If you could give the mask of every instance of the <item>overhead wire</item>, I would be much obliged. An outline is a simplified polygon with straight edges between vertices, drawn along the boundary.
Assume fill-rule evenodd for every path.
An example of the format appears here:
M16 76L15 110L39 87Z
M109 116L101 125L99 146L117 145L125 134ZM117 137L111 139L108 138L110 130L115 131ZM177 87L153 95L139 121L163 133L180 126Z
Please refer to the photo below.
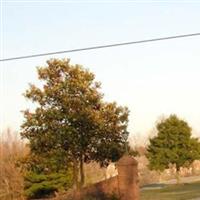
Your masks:
M77 52L93 50L101 49L106 48L116 47L130 45L145 43L160 41L167 40L182 38L198 36L200 36L200 33L190 33L192 34L177 35L173 36L163 37L158 38L148 39L133 41L126 42L120 43L116 43L103 45L87 47L73 49L58 51L42 53L27 55L25 55L17 57L4 58L0 59L0 62L16 60L32 58L36 57L40 57L44 56L60 54Z

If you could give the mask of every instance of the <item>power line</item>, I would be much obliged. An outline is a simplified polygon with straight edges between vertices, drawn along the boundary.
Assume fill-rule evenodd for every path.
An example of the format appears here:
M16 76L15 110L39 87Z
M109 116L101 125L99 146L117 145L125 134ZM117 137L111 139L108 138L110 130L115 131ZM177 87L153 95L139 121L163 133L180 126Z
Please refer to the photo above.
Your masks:
M3 59L0 59L0 62L4 61L8 61L15 60L31 58L36 57L40 57L50 55L60 54L69 53L84 51L100 49L107 48L115 47L120 46L130 45L143 43L154 42L158 41L174 39L181 38L192 37L196 36L200 36L200 33L194 33L190 34L178 35L165 37L157 38L142 40L128 42L120 43L111 44L96 46L81 48L67 50L51 52L35 54L22 56L16 57L7 58Z

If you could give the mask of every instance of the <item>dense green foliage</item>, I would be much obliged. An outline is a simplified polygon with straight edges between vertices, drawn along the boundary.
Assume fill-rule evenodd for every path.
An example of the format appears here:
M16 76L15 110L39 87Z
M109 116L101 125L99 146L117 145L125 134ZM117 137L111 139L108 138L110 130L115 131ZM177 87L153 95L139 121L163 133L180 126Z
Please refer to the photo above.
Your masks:
M71 65L69 60L60 60L55 59L47 61L47 66L38 68L38 72L39 78L44 86L40 87L33 85L25 92L25 97L35 103L36 107L34 111L26 110L24 113L25 120L21 127L22 127L21 135L25 138L29 140L31 152L44 157L60 152L60 162L73 163L74 171L74 182L78 187L78 175L80 172L80 184L84 185L84 171L83 165L85 162L96 161L103 165L105 165L112 161L119 159L125 150L125 146L128 135L127 129L128 117L128 108L119 106L115 103L110 103L103 101L103 95L100 91L100 83L96 82L94 74L78 65Z
M61 152L55 151L57 152L51 153L46 153L46 155L41 154L43 155L36 154L33 152L31 152L26 156L17 161L17 166L21 168L22 170L37 173L35 174L48 173L57 173L61 171L72 171L72 167L70 163L69 163L67 159L65 159L65 155Z
M168 168L170 164L176 165L177 172L181 169L179 168L183 166L188 167L193 161L200 158L200 145L197 138L192 138L191 129L185 121L180 119L175 115L171 115L170 117L162 121L157 124L157 130L158 132L156 136L150 139L150 143L147 150L147 156L149 160L149 166L151 169L163 171L164 169Z
M72 186L72 175L69 173L63 172L48 174L37 174L32 172L25 175L24 179L25 184L24 182L25 195L27 198L28 199L32 199L46 197L54 195L54 191L55 192L66 190Z

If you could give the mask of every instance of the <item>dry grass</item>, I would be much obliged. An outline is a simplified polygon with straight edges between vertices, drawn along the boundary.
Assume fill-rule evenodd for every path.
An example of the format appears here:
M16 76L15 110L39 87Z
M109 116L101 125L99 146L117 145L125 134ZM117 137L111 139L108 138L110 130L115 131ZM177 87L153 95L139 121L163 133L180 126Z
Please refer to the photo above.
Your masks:
M23 200L23 178L22 174L18 168L16 166L16 162L21 158L27 153L27 149L22 141L19 137L16 132L13 132L9 129L5 130L2 134L1 132L0 149L0 200Z

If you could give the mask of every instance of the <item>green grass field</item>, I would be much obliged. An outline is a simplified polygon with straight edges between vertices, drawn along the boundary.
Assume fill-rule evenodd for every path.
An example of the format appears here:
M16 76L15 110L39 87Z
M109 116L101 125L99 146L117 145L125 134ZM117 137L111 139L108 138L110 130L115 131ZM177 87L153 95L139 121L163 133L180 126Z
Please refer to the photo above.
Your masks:
M141 196L141 200L200 200L200 182L193 182L195 183L191 183L176 185L168 185L161 189L154 189L142 190L140 196Z

